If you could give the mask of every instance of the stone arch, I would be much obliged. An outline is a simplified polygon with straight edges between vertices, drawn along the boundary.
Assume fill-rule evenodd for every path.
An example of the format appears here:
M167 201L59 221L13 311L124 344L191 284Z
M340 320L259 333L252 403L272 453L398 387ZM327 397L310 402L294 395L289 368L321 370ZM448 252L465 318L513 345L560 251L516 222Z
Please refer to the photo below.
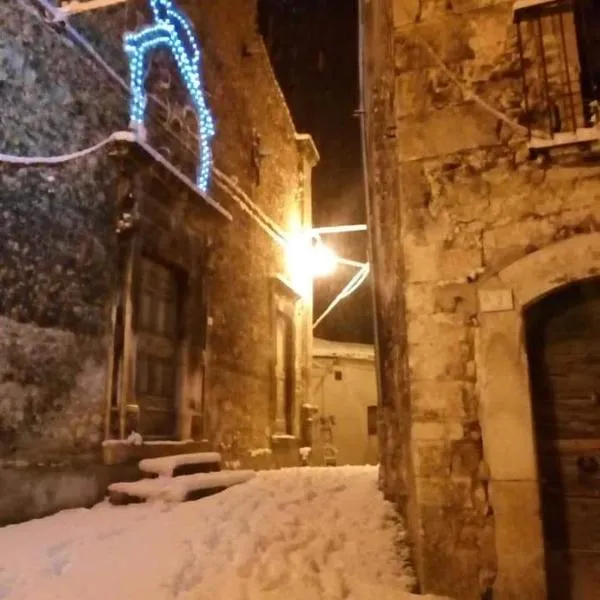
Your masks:
M495 515L498 572L494 588L494 598L500 600L524 597L533 600L546 600L544 542L541 521L531 397L524 331L524 309L545 296L568 284L600 275L600 233L591 233L565 239L527 255L486 278L478 287L478 304L479 334L476 357L477 375L484 454L489 467L491 500Z

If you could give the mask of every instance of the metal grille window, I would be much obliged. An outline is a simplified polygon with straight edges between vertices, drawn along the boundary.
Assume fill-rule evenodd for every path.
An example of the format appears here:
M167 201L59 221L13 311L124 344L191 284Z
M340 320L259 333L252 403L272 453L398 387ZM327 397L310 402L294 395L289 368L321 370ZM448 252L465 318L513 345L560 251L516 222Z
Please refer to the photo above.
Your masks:
M581 130L598 125L598 96L600 80L600 3L594 0L518 0L514 6L514 20L517 25L518 42L522 69L524 100L529 129L531 137L563 138L568 142L568 134L574 134Z

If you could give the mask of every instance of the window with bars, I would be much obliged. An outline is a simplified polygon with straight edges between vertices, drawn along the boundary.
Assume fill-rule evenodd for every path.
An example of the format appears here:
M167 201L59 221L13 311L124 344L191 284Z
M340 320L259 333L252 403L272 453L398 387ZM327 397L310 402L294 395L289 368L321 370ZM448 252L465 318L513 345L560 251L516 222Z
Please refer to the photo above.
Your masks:
M575 135L599 125L598 103L600 82L600 3L595 0L518 0L514 5L514 20L516 24L522 72L525 109L531 137L570 139L577 140Z

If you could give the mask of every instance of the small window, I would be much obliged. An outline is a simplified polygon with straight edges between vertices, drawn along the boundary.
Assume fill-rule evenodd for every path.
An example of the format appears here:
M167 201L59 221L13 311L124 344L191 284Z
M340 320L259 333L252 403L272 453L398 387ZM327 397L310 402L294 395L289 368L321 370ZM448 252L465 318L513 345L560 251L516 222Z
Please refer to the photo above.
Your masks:
M594 0L517 0L514 5L514 20L516 24L523 82L525 121L532 138L569 142L586 141L586 137L580 130L590 128L598 124L598 106L600 79L600 4Z
M337 369L334 372L334 377L335 381L340 381L343 379L343 375L341 370Z
M373 436L377 435L378 406L373 405L367 407L367 421L368 435Z

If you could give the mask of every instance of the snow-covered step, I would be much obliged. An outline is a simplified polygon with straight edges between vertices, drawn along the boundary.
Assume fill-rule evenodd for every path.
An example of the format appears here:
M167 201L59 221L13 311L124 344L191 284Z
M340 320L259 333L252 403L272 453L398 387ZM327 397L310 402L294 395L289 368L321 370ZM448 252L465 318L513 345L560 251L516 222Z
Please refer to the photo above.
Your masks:
M123 482L111 484L108 489L110 503L118 505L143 502L151 500L160 500L170 502L180 502L199 499L222 491L231 486L243 483L255 476L255 471L239 471L223 471L197 474L174 477L160 477L153 479L144 479L134 482Z
M220 471L221 455L215 452L203 452L199 453L191 453L144 459L139 462L139 468L144 473L154 477L175 477L201 473Z

